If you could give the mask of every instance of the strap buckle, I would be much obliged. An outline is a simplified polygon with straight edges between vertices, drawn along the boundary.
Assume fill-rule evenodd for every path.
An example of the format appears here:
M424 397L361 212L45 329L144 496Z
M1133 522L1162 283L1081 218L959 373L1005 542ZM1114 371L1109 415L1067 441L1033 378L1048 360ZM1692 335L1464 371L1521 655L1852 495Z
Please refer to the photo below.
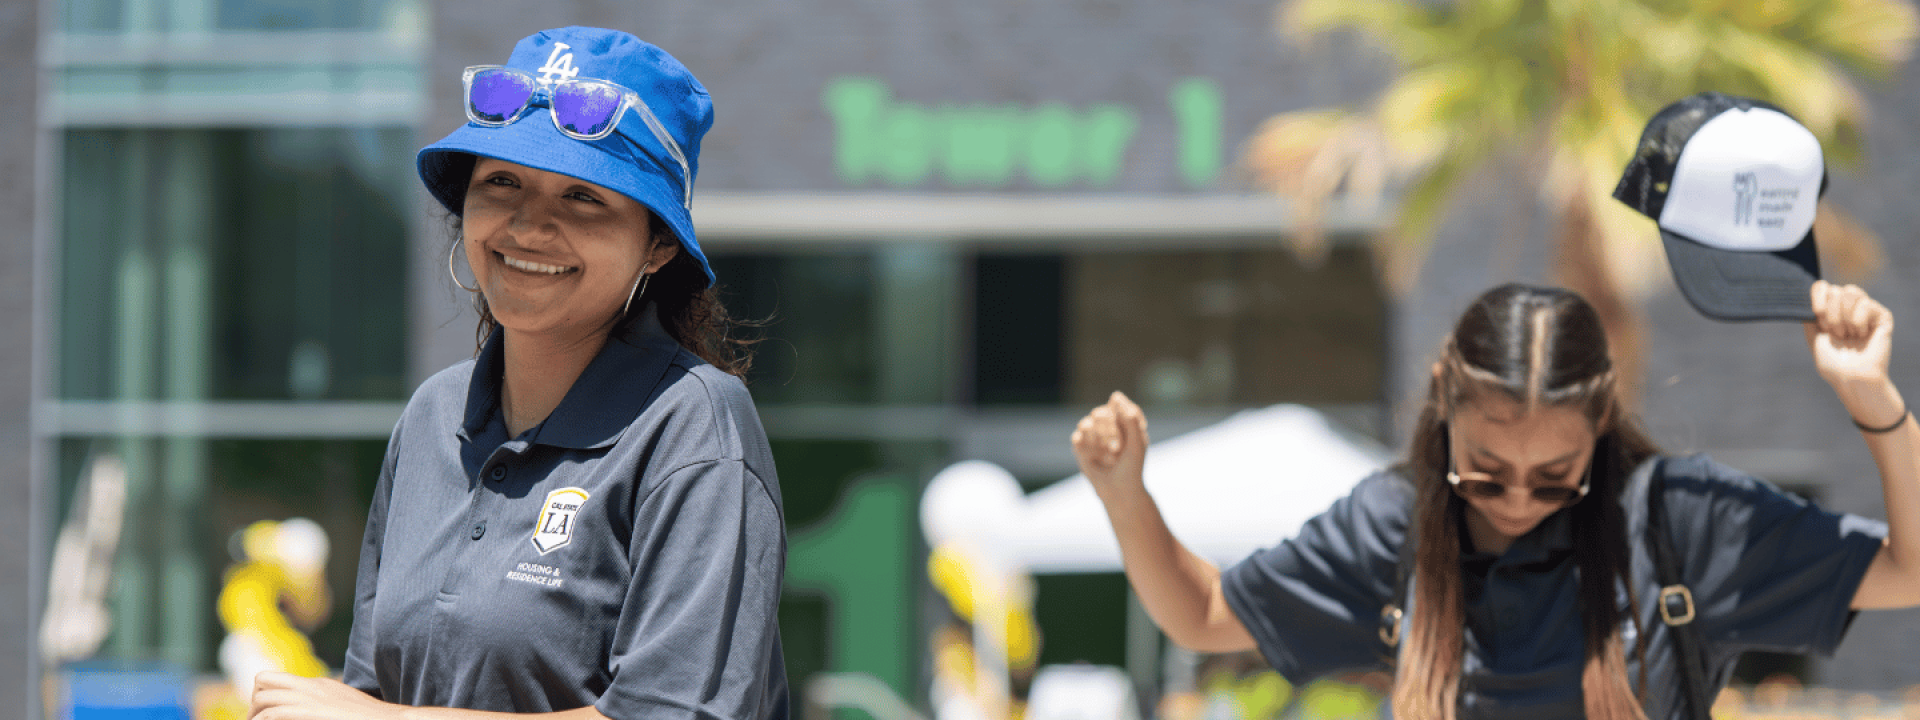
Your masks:
M1378 637L1390 648L1396 648L1400 638L1401 624L1403 613L1401 609L1393 604L1388 604L1381 610L1381 625L1378 630Z
M1695 619L1695 604L1689 588L1681 584L1675 584L1661 587L1658 601L1658 608L1663 621L1670 626L1678 626L1690 623Z

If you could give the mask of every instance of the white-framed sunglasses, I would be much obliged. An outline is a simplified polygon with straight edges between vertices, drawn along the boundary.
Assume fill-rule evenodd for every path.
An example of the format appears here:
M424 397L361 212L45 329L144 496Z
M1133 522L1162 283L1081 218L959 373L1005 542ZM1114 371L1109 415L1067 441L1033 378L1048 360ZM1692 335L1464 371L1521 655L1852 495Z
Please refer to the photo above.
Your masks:
M532 107L548 107L554 125L565 136L584 141L599 140L614 132L627 109L636 110L655 138L678 165L683 192L683 207L690 209L693 178L684 152L638 93L617 83L601 79L576 77L556 82L545 81L526 71L499 65L478 65L465 68L463 79L465 90L465 112L470 122L487 127L503 127L518 121Z

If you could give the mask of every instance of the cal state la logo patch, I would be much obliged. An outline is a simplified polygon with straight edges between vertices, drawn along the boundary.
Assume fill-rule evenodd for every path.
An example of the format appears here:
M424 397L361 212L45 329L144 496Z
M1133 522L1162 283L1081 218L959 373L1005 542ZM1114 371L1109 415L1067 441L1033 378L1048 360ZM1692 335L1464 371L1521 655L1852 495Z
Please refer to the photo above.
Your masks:
M573 533L577 514L591 496L583 489L575 487L555 489L547 495L530 541L543 555L569 544Z

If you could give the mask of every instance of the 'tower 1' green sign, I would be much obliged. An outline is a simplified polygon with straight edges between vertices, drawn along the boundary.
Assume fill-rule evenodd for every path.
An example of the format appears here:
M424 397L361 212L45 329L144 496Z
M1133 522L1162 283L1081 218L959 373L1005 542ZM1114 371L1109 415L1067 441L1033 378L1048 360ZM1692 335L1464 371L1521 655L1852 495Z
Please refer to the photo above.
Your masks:
M821 99L835 126L835 166L843 183L858 186L878 181L898 188L925 184L936 172L952 187L999 188L1014 182L1017 172L1036 187L1050 189L1080 186L1097 188L1110 186L1120 175L1140 122L1135 108L1104 103L1078 110L1056 102L1030 107L982 104L929 106L892 100L890 88L883 81L863 76L843 76L828 82ZM1191 77L1175 85L1168 94L1168 103L1177 127L1177 156L1182 177L1189 188L1202 189L1213 185L1222 167L1222 96L1215 82Z

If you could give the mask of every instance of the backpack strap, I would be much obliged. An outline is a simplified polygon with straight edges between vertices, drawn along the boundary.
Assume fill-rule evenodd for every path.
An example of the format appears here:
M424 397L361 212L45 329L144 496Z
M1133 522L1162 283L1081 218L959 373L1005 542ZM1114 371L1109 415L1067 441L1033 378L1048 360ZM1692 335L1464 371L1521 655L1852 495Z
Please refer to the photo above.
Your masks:
M1408 593L1413 566L1415 541L1411 525L1399 548L1396 565L1394 590L1387 603L1382 609L1378 634L1390 653L1397 654L1404 617L1404 610L1408 605Z
M1660 588L1657 602L1658 616L1670 629L1676 651L1676 662L1683 680L1683 716L1693 718L1708 719L1712 700L1706 678L1706 663L1700 630L1694 622L1697 614L1693 596L1682 578L1677 555L1670 536L1664 505L1664 458L1655 458L1642 465L1635 473L1648 473L1646 503L1647 514L1646 531L1649 549Z

